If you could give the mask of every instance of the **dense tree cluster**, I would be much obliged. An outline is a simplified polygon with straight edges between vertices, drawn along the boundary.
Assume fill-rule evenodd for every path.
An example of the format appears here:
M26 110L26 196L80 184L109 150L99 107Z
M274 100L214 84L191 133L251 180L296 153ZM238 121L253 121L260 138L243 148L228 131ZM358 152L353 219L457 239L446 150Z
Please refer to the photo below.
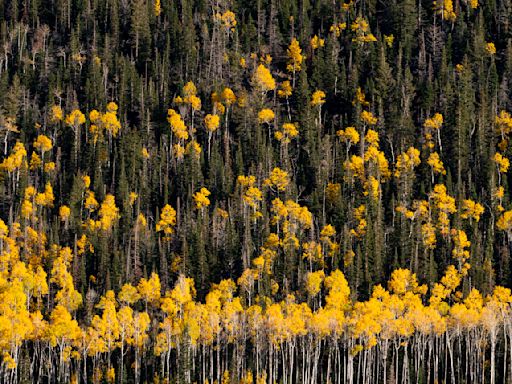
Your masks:
M171 1L149 0L16 0L0 3L0 219L0 376L2 382L109 382L248 383L495 382L512 380L512 297L511 292L512 204L510 197L512 38L509 2L397 1L267 0Z

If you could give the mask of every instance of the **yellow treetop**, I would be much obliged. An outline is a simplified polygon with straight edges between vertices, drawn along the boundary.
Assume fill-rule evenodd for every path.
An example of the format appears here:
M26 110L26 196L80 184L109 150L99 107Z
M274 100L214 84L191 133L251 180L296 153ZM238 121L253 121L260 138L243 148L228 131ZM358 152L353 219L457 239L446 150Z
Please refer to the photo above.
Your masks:
M206 127L209 132L215 132L218 128L220 124L220 118L218 115L214 114L207 114L205 117L204 121Z
M42 152L46 152L52 149L53 145L51 139L44 135L39 135L34 143L34 147L38 149Z
M166 239L170 239L170 235L174 232L174 227L176 224L176 212L173 207L167 204L163 208L160 217L160 219L156 225L156 231L158 232L163 231Z
M469 218L474 219L478 222L480 219L480 217L484 211L484 207L480 204L469 199L465 199L464 201L463 199L462 207L461 218L465 219Z
M54 123L61 121L64 119L64 115L63 111L61 107L57 105L54 105L51 107L50 120L53 124Z
M275 188L279 191L284 191L290 182L289 176L287 172L277 167L275 167L270 174L268 178L264 180L264 186L270 186L271 188Z
M65 123L70 126L77 127L85 123L86 119L85 120L85 116L80 110L76 109L66 116Z
M344 129L346 130L341 129L337 131L337 136L342 140L346 142L347 144L352 145L358 144L360 140L360 136L355 127L348 127Z
M69 219L70 215L71 212L69 207L64 205L59 208L59 216L62 221L66 221Z
M282 82L278 91L278 96L281 98L287 98L291 96L292 94L292 87L290 81L287 80Z
M190 137L186 126L179 113L178 113L173 109L168 109L168 115L167 119L171 127L172 131L176 136L178 140L186 140Z
M436 131L440 129L443 123L443 115L439 113L437 113L431 118L429 118L425 120L424 125L425 128Z
M437 174L441 174L445 175L446 173L443 162L442 162L438 153L436 152L432 152L429 156L427 160L427 164L431 167L433 172Z
M363 112L362 110L360 117L362 121L366 124L370 125L374 125L377 124L378 119L369 111L364 110Z
M258 114L258 119L260 123L265 123L269 124L273 121L275 116L274 112L270 109L262 109Z
M104 231L109 231L112 227L114 223L120 218L119 212L119 208L116 207L115 203L115 199L113 195L107 194L104 200L101 205L99 212L100 221L100 228Z
M321 90L317 90L313 93L311 101L311 105L314 107L323 105L325 102L326 93Z
M486 52L490 54L491 55L495 55L496 53L496 48L494 43L492 42L487 42L485 48Z
M401 154L397 158L395 169L395 174L394 172L395 177L400 177L400 175L409 173L413 171L415 167L421 163L420 156L420 151L414 147L410 147L407 151Z
M357 17L355 21L351 25L351 31L355 32L355 36L351 41L357 42L361 44L378 41L375 37L370 31L369 24L365 18L361 17Z
M210 201L207 197L211 195L211 192L206 188L202 187L199 191L193 194L193 198L196 204L196 208L201 209L210 205Z
M311 38L310 42L311 48L314 50L318 49L324 46L325 42L325 40L321 38L320 38L316 35L315 35Z
M497 152L496 153L493 159L500 173L505 173L507 172L510 165L510 162L508 158L504 157L501 153Z
M274 79L271 74L269 69L262 64L259 64L254 74L253 78L253 82L256 88L257 88L262 92L272 91L276 88L276 84Z
M299 43L296 38L293 38L287 50L288 61L287 68L288 72L294 73L300 71L303 59L302 53L302 49L300 47Z

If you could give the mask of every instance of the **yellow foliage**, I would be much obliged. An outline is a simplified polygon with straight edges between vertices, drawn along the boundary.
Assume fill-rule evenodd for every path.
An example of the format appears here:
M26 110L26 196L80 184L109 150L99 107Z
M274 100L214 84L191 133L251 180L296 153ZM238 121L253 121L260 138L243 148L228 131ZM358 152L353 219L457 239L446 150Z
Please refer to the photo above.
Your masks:
M311 101L311 105L314 106L314 107L323 105L325 102L326 93L321 90L317 90L313 93Z
M277 189L279 191L284 191L291 181L287 172L277 167L275 167L270 174L268 178L264 180L264 185L273 188Z
M207 189L203 187L198 192L194 193L193 198L196 204L196 208L201 209L210 205L210 201L207 197L211 195L211 192Z
M269 109L262 109L258 114L258 119L260 123L265 123L269 124L270 122L274 120L275 115L273 111Z
M254 74L253 79L254 84L256 88L257 88L262 92L272 91L276 88L276 84L274 79L268 68L263 65L264 64L259 64Z
M288 71L293 73L297 72L301 70L302 60L303 62L302 50L296 38L293 38L287 50L288 61L287 68Z
M176 224L176 212L173 207L167 204L163 208L160 217L160 219L156 225L156 232L163 231L165 239L170 240L170 236L174 231L174 227Z

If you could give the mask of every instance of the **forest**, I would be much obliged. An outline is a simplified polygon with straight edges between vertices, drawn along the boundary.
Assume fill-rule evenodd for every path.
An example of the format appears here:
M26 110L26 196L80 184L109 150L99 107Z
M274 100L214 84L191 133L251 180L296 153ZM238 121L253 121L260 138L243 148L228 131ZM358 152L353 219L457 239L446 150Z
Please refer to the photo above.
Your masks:
M512 125L512 2L508 0L422 0L0 0L0 383L118 383L253 384L336 383L363 384L512 383L512 173L510 169Z

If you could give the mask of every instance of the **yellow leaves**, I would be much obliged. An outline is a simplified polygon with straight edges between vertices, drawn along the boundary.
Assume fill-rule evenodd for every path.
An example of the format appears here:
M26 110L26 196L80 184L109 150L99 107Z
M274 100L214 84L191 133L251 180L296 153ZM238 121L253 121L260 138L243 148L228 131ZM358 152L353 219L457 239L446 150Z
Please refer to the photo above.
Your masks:
M256 184L256 179L254 176L250 175L249 176L239 175L237 178L237 183L242 186L245 187L249 187L254 186L255 182Z
M207 114L204 119L205 125L208 131L211 132L215 132L218 128L220 124L220 117L217 115Z
M262 192L256 187L249 187L245 192L242 197L244 202L256 210L257 202L262 201L263 197Z
M45 173L49 173L54 171L55 169L55 163L53 162L48 162L44 164L44 168L43 169Z
M432 118L428 118L424 123L424 127L428 130L435 131L439 130L442 126L444 120L443 119L443 115L439 113L436 113Z
M461 218L466 219L470 218L474 219L478 222L480 219L480 217L484 211L484 207L480 204L469 199L463 200L463 201L461 209L462 208Z
M370 164L369 170L369 174L374 173L378 178L383 177L385 178L390 177L391 173L389 167L388 162L383 152L379 150L376 144L372 145L371 144L365 153L364 161ZM378 138L378 136L375 137ZM376 141L373 142L376 143Z
M234 31L235 28L237 24L236 16L235 15L232 11L228 10L221 14L220 12L215 14L215 19L221 23L222 27L229 31Z
M441 161L438 153L436 152L432 152L429 156L427 160L427 164L432 168L432 172L436 174L440 174L445 175L446 173L443 162Z
M356 92L356 94L354 99L352 102L353 105L357 105L358 104L364 107L368 107L369 106L369 102L366 99L366 97L364 93L360 87L357 87Z
M80 338L81 334L81 330L76 320L72 319L71 315L65 307L61 305L57 305L51 313L50 317L49 336L51 345L55 347L56 345L68 344Z
M30 170L36 170L41 166L42 162L41 158L39 156L36 152L33 152L31 155L29 166Z
M334 34L336 36L334 37L338 37L342 34L340 33L345 30L347 26L346 23L342 22L343 23L337 23L330 26L330 32Z
M263 65L264 64L259 64L254 74L253 79L254 86L260 91L264 93L270 91L274 90L276 88L276 84L274 79L268 68Z
M310 45L313 50L316 50L324 46L325 42L325 40L321 38L320 38L316 35L314 35L310 40Z
M457 16L455 12L454 11L453 0L434 0L433 3L434 9L436 10L437 14L441 15L442 19L445 20L449 21L454 22Z
M364 109L361 113L360 117L363 122L368 125L373 125L377 124L378 119L370 112L365 110Z
M505 173L507 172L510 165L510 162L508 158L504 157L501 153L497 152L496 153L493 159L496 164L497 168L500 173Z
M392 34L390 35L384 35L384 41L388 47L392 47L393 45L394 39L394 35Z
M485 48L486 52L490 55L495 55L496 53L496 48L494 43L492 42L487 42Z
M107 369L106 375L105 376L107 383L115 383L115 376L116 378L115 372L115 368L111 367L112 368Z
M360 156L356 155L352 155L350 159L344 162L344 167L347 172L348 170L348 176L350 176L358 178L362 180L364 180L365 174L364 166L364 162L362 158Z
M114 223L120 218L119 211L115 204L115 199L113 195L107 194L104 200L101 205L99 212L99 227L104 231L110 231Z
M277 191L285 191L290 182L289 176L287 172L277 167L275 167L271 172L268 178L264 180L264 185L269 187L273 189L277 189Z
M281 83L280 87L277 92L279 97L282 98L287 98L291 96L292 94L292 87L290 83L290 81L286 80Z
M189 97L197 94L197 89L195 85L192 81L188 81L183 88L183 93L185 97Z
M32 215L34 211L33 205L30 201L25 199L22 204L21 209L21 216L26 219L30 218Z
M169 109L167 119L171 127L172 131L179 141L183 141L189 139L189 134L186 126L179 113L178 113L173 109Z
M472 242L468 241L466 233L462 230L452 229L451 233L454 244L454 248L452 252L453 257L461 263L464 263L470 256L469 251L464 248L469 248Z
M502 135L509 134L512 130L512 118L510 114L506 111L505 110L501 110L499 114L495 117L495 122L499 131Z
M174 231L174 227L176 224L176 212L173 207L167 204L163 208L160 217L160 219L156 225L156 232L163 231L165 240L170 240L170 236Z
M512 230L512 211L505 211L499 218L497 222L496 221L496 225L499 230L506 231L508 232Z
M155 305L161 297L161 287L160 280L158 274L153 272L149 280L147 280L144 278L140 279L137 289L141 299L145 301L148 305L149 304ZM136 298L136 295L131 297L132 300Z
M66 116L65 121L66 124L76 128L84 124L86 120L85 116L80 110L76 109Z
M299 132L297 128L297 123L284 123L282 126L282 131L277 131L274 133L275 139L285 144L290 142L292 138L294 138L298 136Z
M270 124L270 122L274 120L275 115L273 111L269 109L262 109L258 114L258 119L260 123L263 123Z
M326 95L324 91L320 90L317 90L313 93L310 104L314 107L319 107L325 103L325 99Z
M310 263L317 262L321 265L323 264L323 252L321 244L319 244L314 241L310 241L312 242L305 242L303 245L303 253L302 257L310 262Z
M321 285L325 277L325 274L323 270L319 270L321 271L311 272L306 275L306 290L309 296L311 297L315 297L319 293L321 289Z
M370 176L366 182L364 184L364 190L365 188L364 194L365 196L369 195L376 202L379 198L381 193L379 180L372 176Z
M395 177L399 177L403 174L409 174L413 171L415 167L419 165L421 161L420 158L420 151L414 147L410 147L407 151L399 155L396 162L395 169L395 174L394 172Z
M9 234L9 229L8 227L2 219L0 219L0 240L3 239L5 239Z
M63 111L61 107L56 105L54 105L51 107L50 116L50 120L52 123L56 123L63 120L64 119L64 115Z
M182 159L185 153L185 149L182 145L178 144L174 144L173 147L173 151L176 158L177 159Z
M349 145L354 145L358 144L360 140L360 136L355 127L348 127L344 130L342 129L337 131L337 135L340 139L344 141Z
M170 294L170 297L180 306L192 301L195 296L196 292L194 286L193 278L186 278L182 275L180 275L173 289ZM165 308L161 308L165 310Z
M329 182L327 185L325 192L327 201L332 204L334 205L341 195L340 196L341 190L341 184L339 183L333 183Z
M34 147L38 149L43 153L48 151L52 149L53 145L51 139L44 135L39 135L34 143Z
M68 271L71 261L73 256L69 247L67 247L60 249L58 256L54 261L52 269L50 282L55 282L60 288L55 298L57 303L63 306L68 311L75 311L82 304L82 297L74 288L72 275Z
M438 218L438 224L442 235L448 235L449 231L450 221L448 215L457 211L457 207L455 205L455 199L446 193L446 187L442 184L436 184L433 191L430 193L430 197L439 211Z
M85 204L84 203L85 208L89 210L90 211L94 211L99 205L98 201L96 200L94 192L90 191L87 191L86 193Z
M297 72L301 70L302 60L303 62L302 50L296 38L293 38L287 50L288 63L287 66L287 71L293 73Z
M366 206L363 204L353 210L353 215L354 219L357 223L357 227L353 229L349 230L351 235L359 238L363 236L366 232L367 224L367 222L365 218L366 212Z
M421 233L423 244L424 245L426 249L434 249L436 246L436 235L435 228L430 221L422 225L421 229Z
M193 194L193 198L196 204L196 209L201 209L210 205L210 201L207 197L211 195L211 192L207 189L203 187L197 192Z
M194 159L198 160L202 151L201 145L195 140L193 140L188 143L187 144L185 148L185 153L192 156Z
M11 173L21 168L26 162L27 152L23 143L17 142L14 147L12 152L8 157L4 159L0 165L0 169L4 170Z
M71 211L69 207L64 205L59 208L59 216L61 220L62 221L66 221L69 219Z
M154 15L157 17L159 17L161 13L161 1L159 0L155 0L154 2L153 9Z
M378 41L375 37L370 31L368 22L362 17L357 17L355 21L351 25L351 31L355 32L355 36L351 41L356 42L362 45L363 44Z
M222 92L221 95L221 97L224 102L227 106L230 106L235 103L237 99L232 89L227 87L225 87Z
M333 309L344 310L349 303L350 289L347 281L343 273L336 268L329 276L325 278L324 284L328 292L325 299L326 301L326 308L328 309L332 308Z
M99 137L103 134L103 130L106 130L112 137L116 137L121 129L121 124L117 117L118 105L114 102L109 102L106 107L106 112L101 114L98 110L93 110L89 113L89 117L91 124L89 130L93 137L94 142L95 144Z
M4 351L2 357L2 363L5 364L5 365L8 370L12 370L16 369L17 365L16 361L14 360L10 354L6 351Z
M390 291L395 294L402 296L409 292L416 294L424 295L428 289L426 285L419 286L416 275L407 269L397 269L392 272L388 285Z

